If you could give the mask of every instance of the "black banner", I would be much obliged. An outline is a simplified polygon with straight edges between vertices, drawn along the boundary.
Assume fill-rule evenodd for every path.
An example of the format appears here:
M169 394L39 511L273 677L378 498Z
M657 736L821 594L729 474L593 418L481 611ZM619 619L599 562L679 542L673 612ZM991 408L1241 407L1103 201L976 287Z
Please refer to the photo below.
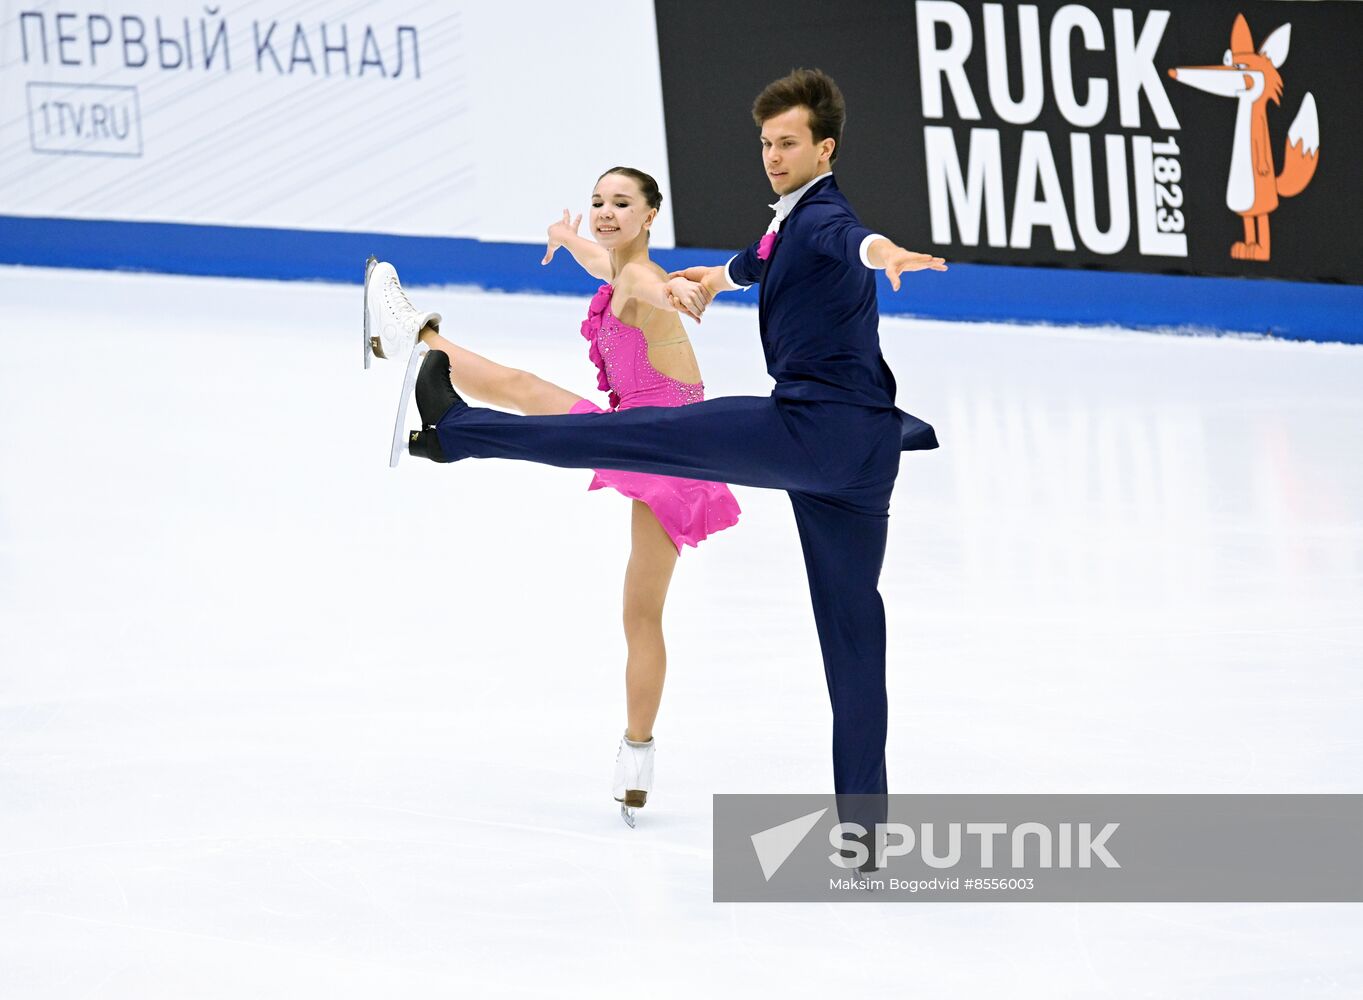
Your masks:
M863 221L913 249L937 251L951 260L1363 283L1363 4L1181 0L1178 4L1041 2L1029 4L791 0L779 5L696 0L656 0L675 226L680 246L742 247L760 236L770 218L764 204L775 200L761 168L759 138L748 109L761 87L797 66L822 68L836 79L847 101L848 119L835 171Z

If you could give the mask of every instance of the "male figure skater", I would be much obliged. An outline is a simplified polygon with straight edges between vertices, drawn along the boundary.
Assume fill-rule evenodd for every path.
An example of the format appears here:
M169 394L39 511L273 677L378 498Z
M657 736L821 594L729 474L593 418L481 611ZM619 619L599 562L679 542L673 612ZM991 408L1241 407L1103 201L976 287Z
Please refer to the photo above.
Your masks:
M831 176L845 117L844 101L833 80L818 70L798 70L766 87L754 104L766 172L779 200L767 235L721 267L688 269L680 274L704 286L707 304L714 293L760 283L759 324L769 372L777 383L770 397L722 397L675 408L643 407L610 413L527 417L466 405L450 385L448 357L435 349L426 354L415 388L423 429L409 434L408 453L441 462L494 457L526 460L567 468L606 468L695 478L785 490L790 496L801 541L832 706L834 783L838 795L886 794L885 615L877 587L886 545L889 503L902 451L937 447L932 427L895 407L896 383L880 352L874 269L885 269L895 291L904 271L947 269L940 257L910 252L861 225ZM388 357L410 347L428 318L395 296L398 311L378 326L400 332L401 341L383 347Z

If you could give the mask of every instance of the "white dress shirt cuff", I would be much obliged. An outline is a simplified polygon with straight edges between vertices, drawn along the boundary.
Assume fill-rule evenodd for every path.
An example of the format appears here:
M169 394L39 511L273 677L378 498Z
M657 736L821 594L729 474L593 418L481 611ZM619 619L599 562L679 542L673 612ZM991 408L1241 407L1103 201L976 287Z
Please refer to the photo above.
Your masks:
M737 257L737 255L733 255L726 263L724 267L724 276L730 290L745 290L751 286L740 284L733 279L730 270L730 266Z
M863 240L860 246L859 253L860 259L864 266L875 269L869 258L870 247L874 241L887 238L878 233L872 233Z

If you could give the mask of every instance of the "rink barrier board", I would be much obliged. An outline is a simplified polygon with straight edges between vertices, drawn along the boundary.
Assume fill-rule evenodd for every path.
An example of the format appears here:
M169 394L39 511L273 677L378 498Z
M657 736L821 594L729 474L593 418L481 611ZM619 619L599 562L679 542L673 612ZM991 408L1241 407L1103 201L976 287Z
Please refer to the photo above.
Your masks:
M367 254L394 261L408 286L474 286L497 291L582 295L589 292L592 284L563 254L542 268L543 245L485 242L472 239L194 225L0 216L0 264L262 279L360 283ZM879 298L882 313L938 320L1115 326L1176 332L1251 333L1296 340L1363 344L1363 286L1352 285L981 264L953 264L947 274L906 275L904 289L896 294L881 276ZM653 250L653 258L665 268L725 262L732 252L687 248ZM725 302L756 304L756 289L726 296Z

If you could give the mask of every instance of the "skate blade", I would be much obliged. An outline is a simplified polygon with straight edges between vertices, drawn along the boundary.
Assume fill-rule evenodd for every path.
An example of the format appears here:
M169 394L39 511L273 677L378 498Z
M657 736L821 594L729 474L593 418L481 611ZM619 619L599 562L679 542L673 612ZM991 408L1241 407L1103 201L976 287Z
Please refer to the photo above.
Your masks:
M636 809L632 807L627 806L622 803L620 806L620 814L625 823L632 829L636 827Z
M371 367L372 347L369 325L369 315L367 305L367 298L370 276L378 261L375 255L371 255L366 259L363 287L363 335L362 339L363 359L363 366L366 371Z
M426 343L418 342L413 348L404 374L399 402L395 420L390 448L389 467L395 469L409 437L406 425L406 413L413 394L422 359L428 350Z

